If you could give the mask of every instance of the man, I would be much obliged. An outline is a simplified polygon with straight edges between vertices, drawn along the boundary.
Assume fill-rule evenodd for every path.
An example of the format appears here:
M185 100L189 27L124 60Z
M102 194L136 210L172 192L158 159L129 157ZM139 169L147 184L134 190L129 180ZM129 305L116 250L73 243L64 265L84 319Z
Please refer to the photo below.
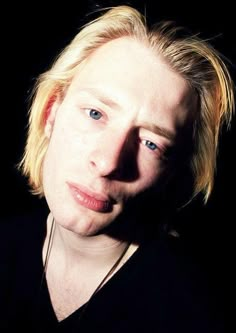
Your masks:
M29 330L69 331L134 332L215 332L221 325L207 301L207 292L199 274L179 251L175 241L159 232L157 226L162 224L162 205L165 196L169 200L168 191L180 176L188 173L194 181L189 185L193 195L203 191L206 201L212 189L219 129L222 121L229 118L233 108L233 85L226 67L214 49L196 37L187 37L175 27L165 23L149 31L142 16L133 7L121 6L112 9L84 28L64 51L49 71L39 78L30 116L29 134L22 167L35 193L46 198L49 209L47 218L42 215L33 221L23 221L8 257L14 258L15 266L8 260L4 274L13 277L6 285L6 317L10 318L8 325ZM165 207L172 207L172 201L165 202ZM177 195L183 195L180 187ZM24 249L20 241L24 237Z

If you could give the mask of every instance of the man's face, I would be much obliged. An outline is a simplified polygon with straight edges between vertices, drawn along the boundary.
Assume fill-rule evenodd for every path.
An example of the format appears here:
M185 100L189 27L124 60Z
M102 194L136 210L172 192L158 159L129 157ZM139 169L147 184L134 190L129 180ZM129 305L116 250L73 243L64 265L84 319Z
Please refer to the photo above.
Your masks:
M194 106L194 96L186 81L167 66L160 57L155 56L152 51L142 44L127 37L123 37L107 43L95 51L77 71L62 102L56 101L53 106L45 127L45 133L50 140L43 167L43 182L46 198L50 208L57 222L63 226L82 235L92 235L111 223L123 211L127 201L135 197L151 187L160 180L167 166L166 154L171 146L174 150L177 131L184 126Z

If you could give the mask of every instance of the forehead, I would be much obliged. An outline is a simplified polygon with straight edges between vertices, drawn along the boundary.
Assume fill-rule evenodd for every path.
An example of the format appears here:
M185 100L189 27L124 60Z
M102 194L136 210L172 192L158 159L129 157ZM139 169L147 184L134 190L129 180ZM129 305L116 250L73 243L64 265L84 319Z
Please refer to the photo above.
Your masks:
M132 106L142 105L150 109L155 109L171 111L179 109L179 115L185 118L187 109L191 109L194 100L192 91L186 80L168 66L159 54L155 54L153 50L141 42L128 37L123 37L111 41L104 44L95 50L79 67L71 83L71 89L78 91L84 88L96 88L101 89L102 93L110 97L113 96L116 102L132 102ZM167 118L169 113L166 113Z

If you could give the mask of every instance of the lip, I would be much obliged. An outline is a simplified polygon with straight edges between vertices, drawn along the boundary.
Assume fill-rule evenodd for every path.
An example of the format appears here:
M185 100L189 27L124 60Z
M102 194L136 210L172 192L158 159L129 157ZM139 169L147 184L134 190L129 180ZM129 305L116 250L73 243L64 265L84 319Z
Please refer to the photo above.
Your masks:
M98 212L103 212L103 213L111 211L111 208L112 204L110 199L106 196L102 194L96 193L91 191L85 187L81 185L70 182L66 182L73 197L76 203L91 210Z

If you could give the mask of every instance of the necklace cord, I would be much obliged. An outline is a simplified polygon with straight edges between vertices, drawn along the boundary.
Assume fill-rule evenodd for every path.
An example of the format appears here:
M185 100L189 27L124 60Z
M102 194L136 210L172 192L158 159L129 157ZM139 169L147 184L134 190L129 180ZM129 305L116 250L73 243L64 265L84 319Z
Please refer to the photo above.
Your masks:
M125 248L119 257L111 268L99 284L93 293L91 297L93 297L99 290L103 285L105 282L114 271L117 267L128 250L128 249L130 246L130 242L128 243L127 244Z
M95 290L92 294L89 299L84 305L81 310L80 315L79 313L78 323L80 322L84 314L90 303L92 299L102 287L109 277L115 270L118 266L121 261L127 252L131 244L131 240L130 243L129 241L119 257L118 258L113 265L106 275L104 277Z
M132 242L128 242L121 254L115 262L111 268L96 288L92 294L89 299L84 305L81 310L82 310L79 316L79 320L77 321L80 321L91 300L97 293L102 287L107 280L112 274L118 266L124 257L128 250ZM55 222L54 218L53 218L50 230L47 247L44 264L43 267L43 272L40 285L40 290L41 290L44 278L45 278L47 270L50 254L52 246L54 233L55 229Z
M54 234L55 226L55 222L54 218L53 218L50 230L48 242L47 247L45 258L45 260L43 266L43 272L41 280L40 289L41 289L44 277L45 277L47 269L50 253L52 247L52 243Z

